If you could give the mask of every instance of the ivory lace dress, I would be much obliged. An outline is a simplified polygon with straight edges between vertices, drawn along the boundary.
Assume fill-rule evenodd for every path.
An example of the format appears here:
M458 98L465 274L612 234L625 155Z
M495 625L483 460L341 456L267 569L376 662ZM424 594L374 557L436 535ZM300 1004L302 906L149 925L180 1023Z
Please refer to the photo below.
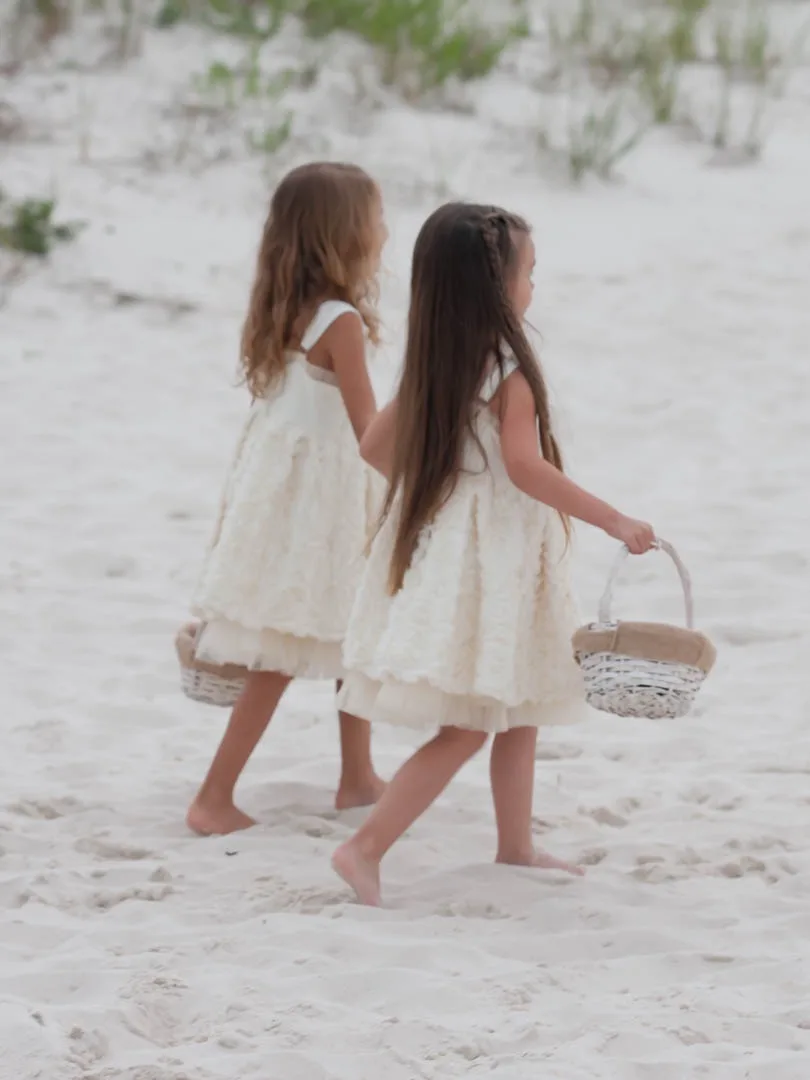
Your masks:
M219 520L193 600L193 612L204 623L195 653L200 660L216 664L231 663L308 678L342 678L341 647L364 562L364 552L380 489L375 476L363 462L334 374L309 363L305 356L339 315L356 310L344 302L328 301L321 305L302 340L302 352L290 352L284 378L264 397L253 402L240 439L225 490Z
M352 612L344 646L344 663L348 673L339 698L340 708L367 719L428 728L447 726L497 733L516 727L564 723L579 720L585 696L570 640L578 621L569 583L568 555L564 530L557 513L520 492L507 477L500 449L498 420L487 406L499 387L500 373L496 370L485 384L474 424L487 460L471 438L465 452L465 468L450 499L423 533L400 592L390 597L387 582L395 530L396 507L373 542Z

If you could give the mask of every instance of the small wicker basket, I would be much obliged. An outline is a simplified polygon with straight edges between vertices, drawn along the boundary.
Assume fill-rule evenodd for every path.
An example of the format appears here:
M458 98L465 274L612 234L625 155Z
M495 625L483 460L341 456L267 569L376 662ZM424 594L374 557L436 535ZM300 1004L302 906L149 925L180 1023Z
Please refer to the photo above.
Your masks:
M181 686L184 694L195 701L220 707L232 708L242 691L247 673L247 668L234 664L218 665L196 660L196 646L203 625L193 623L182 626L175 637L175 646L181 670Z
M629 550L624 545L611 570L598 612L598 622L579 628L572 638L575 657L582 671L588 703L596 709L623 717L678 718L688 714L699 688L715 663L716 651L709 638L694 629L693 601L689 574L673 547L660 539L655 545L670 557L678 570L684 594L686 614L686 628L658 623L612 621L611 616L613 586Z

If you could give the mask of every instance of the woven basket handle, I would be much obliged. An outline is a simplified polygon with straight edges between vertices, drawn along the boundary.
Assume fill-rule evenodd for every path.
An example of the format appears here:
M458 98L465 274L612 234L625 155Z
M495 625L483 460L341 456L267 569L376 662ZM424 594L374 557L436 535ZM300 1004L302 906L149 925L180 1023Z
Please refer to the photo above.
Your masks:
M686 628L692 629L694 625L694 614L691 582L689 574L684 564L671 544L664 540L657 539L654 546L669 556L673 562L679 574L684 596ZM626 558L629 554L629 549L623 544L610 571L605 590L599 604L598 618L599 624L611 624L611 613L613 597L613 589L620 570Z

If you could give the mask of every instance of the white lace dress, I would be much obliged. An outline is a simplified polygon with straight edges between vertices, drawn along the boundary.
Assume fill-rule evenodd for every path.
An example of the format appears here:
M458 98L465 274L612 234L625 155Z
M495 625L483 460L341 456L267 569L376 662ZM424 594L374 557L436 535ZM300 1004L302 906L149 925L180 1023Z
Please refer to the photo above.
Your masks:
M284 379L264 398L253 402L239 442L223 497L220 518L194 596L193 611L204 625L197 647L197 658L208 662L242 664L254 670L280 671L295 677L342 678L341 647L362 570L369 531L378 506L380 483L363 461L334 374L310 364L305 357L333 321L354 307L336 300L322 303L302 340L302 353L291 352Z
M580 720L584 696L579 670L573 658L571 636L578 622L569 582L568 554L564 529L557 513L520 492L508 478L501 454L497 419L484 403L494 396L500 375L496 371L485 386L475 423L487 462L470 438L463 472L450 499L423 534L400 591L393 597L388 594L387 581L395 529L396 508L375 538L353 608L344 646L344 663L348 673L339 700L341 708L372 721L382 720L417 727L451 726L495 733L517 727L564 723Z

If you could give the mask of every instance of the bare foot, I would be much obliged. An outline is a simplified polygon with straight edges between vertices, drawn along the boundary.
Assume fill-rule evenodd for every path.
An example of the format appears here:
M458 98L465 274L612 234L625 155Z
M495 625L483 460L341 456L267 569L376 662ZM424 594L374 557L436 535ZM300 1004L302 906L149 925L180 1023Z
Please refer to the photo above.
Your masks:
M386 782L374 774L369 781L361 784L346 784L341 782L335 797L335 809L341 811L373 805L378 801L386 787Z
M518 855L514 857L504 857L499 854L496 858L496 863L562 871L575 876L584 876L585 872L583 867L557 858L543 851L532 850L525 855Z
M381 898L379 872L379 863L363 858L357 850L353 842L349 841L337 849L332 858L332 866L335 871L352 889L360 903L369 906L381 906Z
M250 828L256 824L255 820L241 811L234 804L225 804L213 806L206 805L197 799L192 804L186 816L186 824L194 832L201 836L224 835Z

